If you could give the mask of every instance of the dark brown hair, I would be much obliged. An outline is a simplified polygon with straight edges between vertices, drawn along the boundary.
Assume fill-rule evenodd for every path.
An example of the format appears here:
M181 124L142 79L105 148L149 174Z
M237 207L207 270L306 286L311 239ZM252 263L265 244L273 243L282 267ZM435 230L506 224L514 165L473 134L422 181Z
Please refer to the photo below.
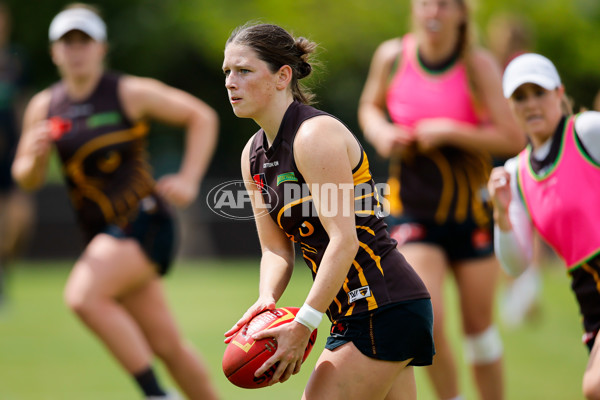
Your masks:
M233 43L251 47L260 59L269 65L269 69L273 72L278 71L282 66L287 65L292 69L292 75L291 88L294 100L310 105L315 95L298 82L312 73L312 66L309 62L310 54L315 51L317 44L303 37L294 38L289 32L279 26L271 24L258 24L248 23L235 29L226 42L226 46Z

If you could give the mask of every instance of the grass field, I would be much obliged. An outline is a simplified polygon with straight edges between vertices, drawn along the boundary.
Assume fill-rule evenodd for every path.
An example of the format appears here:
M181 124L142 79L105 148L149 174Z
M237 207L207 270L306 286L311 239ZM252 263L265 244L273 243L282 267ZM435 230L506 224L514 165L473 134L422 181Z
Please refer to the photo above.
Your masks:
M141 398L136 388L94 337L88 333L62 303L62 290L71 262L22 262L14 267L10 284L11 303L0 314L0 400L124 400ZM256 298L258 273L256 260L199 260L179 262L175 270L165 281L170 302L185 335L203 355L210 367L213 378L224 400L299 399L327 335L328 325L325 320L321 325L317 343L301 372L285 383L258 390L239 389L228 382L221 371L221 359L224 349L223 334ZM582 399L580 384L588 354L580 342L581 330L576 304L563 269L553 267L545 270L541 312L535 320L514 331L508 331L501 326L505 348L507 399L548 400ZM302 264L295 271L290 287L278 305L301 306L310 285L310 273ZM460 342L454 285L448 285L449 333L458 347ZM419 399L434 399L423 370L416 368ZM469 372L463 367L460 373L466 399L476 399ZM168 385L172 384L162 366L158 365L160 376Z

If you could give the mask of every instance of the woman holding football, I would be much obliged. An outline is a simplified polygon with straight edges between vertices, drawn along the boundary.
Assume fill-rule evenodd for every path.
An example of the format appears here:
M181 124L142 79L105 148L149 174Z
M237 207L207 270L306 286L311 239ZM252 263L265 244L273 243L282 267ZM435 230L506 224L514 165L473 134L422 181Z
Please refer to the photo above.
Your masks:
M241 327L262 311L275 308L291 277L294 264L294 242L299 243L304 258L313 275L314 281L305 302L292 323L255 334L254 338L275 337L278 347L273 356L256 371L257 378L278 362L270 384L285 381L300 370L302 358L311 333L326 312L332 323L331 333L303 394L303 399L416 399L416 389L412 365L431 365L434 350L432 336L432 310L428 292L420 279L396 248L388 234L366 156L359 142L340 120L309 105L312 95L298 83L313 71L308 58L317 45L304 38L295 38L279 26L267 24L241 26L232 33L226 43L223 67L228 95L236 117L253 119L261 128L248 142L242 153L242 174L249 192L261 191L258 196L251 196L262 253L258 299L225 336L228 343ZM269 215L262 215L265 209L271 210Z
M579 304L584 330L583 340L590 352L590 357L583 379L583 392L587 399L600 399L600 341L596 340L600 325L600 230L598 226L600 194L600 113L593 111L572 115L559 74L550 60L538 54L528 53L515 58L507 67L503 79L504 92L518 121L530 138L530 144L516 157L509 159L504 166L493 169L488 185L494 204L495 236L495 248L502 266L509 275L518 275L525 270L532 258L533 232L537 232L556 252L564 261L571 278L571 286Z
M423 280L431 294L435 317L434 334L437 353L432 366L426 369L439 399L461 399L458 374L454 350L446 334L444 288L448 277L452 276L457 288L465 347L465 360L471 367L480 399L494 400L503 399L502 341L493 319L495 293L499 268L493 253L491 205L484 191L492 166L492 156L513 156L525 146L525 136L520 131L502 95L500 69L490 52L471 44L468 0L411 0L413 32L383 42L375 52L359 104L358 116L363 132L380 156L389 159L390 235L396 240L401 251Z
M25 112L23 131L12 170L15 180L24 188L32 190L43 184L51 148L55 147L59 153L72 204L83 232L86 246L71 272L65 290L66 303L109 350L121 365L135 380L147 399L176 399L176 394L167 395L159 384L151 366L155 354L161 359L183 392L191 399L216 399L215 391L210 382L207 369L181 336L166 302L160 276L166 274L174 256L175 229L171 205L184 206L193 201L197 194L200 181L209 163L216 141L218 120L214 111L199 99L155 80L108 72L103 69L107 49L105 24L95 9L78 4L67 8L54 17L49 30L52 60L58 68L61 80L32 98ZM180 171L154 182L145 154L146 120L157 120L187 129L187 143Z

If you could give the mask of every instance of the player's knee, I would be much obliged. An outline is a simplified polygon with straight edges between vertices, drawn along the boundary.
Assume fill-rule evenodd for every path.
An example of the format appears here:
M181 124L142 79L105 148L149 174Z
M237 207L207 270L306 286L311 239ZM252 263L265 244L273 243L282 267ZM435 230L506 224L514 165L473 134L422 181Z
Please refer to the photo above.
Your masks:
M465 342L465 354L467 361L475 365L483 365L492 363L500 359L503 353L503 344L498 330L495 325L490 325L486 330L478 334L467 336Z
M63 293L63 299L68 308L75 313L80 316L87 314L92 307L92 302L89 296L88 296L79 288L74 285L67 284L67 285Z
M588 400L600 400L600 377L596 376L588 372L584 375L583 384L583 391L584 397Z

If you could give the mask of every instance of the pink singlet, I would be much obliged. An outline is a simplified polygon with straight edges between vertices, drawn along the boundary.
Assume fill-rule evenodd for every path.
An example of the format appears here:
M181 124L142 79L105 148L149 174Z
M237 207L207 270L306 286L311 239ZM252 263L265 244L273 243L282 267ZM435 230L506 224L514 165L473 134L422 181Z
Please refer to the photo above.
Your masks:
M600 251L600 230L598 226L600 219L600 166L591 161L576 141L574 126L575 116L569 118L562 136L561 147L557 159L550 169L541 176L534 172L530 163L531 146L529 146L519 154L518 179L519 187L525 204L533 223L540 234L564 260L568 269L578 266L594 256Z
M402 40L402 51L399 68L392 81L387 93L387 106L392 122L411 128L420 120L430 118L447 118L476 125L480 122L474 106L468 83L467 71L463 63L455 63L448 69L438 73L430 71L420 64L417 55L416 43L412 34L406 34Z

